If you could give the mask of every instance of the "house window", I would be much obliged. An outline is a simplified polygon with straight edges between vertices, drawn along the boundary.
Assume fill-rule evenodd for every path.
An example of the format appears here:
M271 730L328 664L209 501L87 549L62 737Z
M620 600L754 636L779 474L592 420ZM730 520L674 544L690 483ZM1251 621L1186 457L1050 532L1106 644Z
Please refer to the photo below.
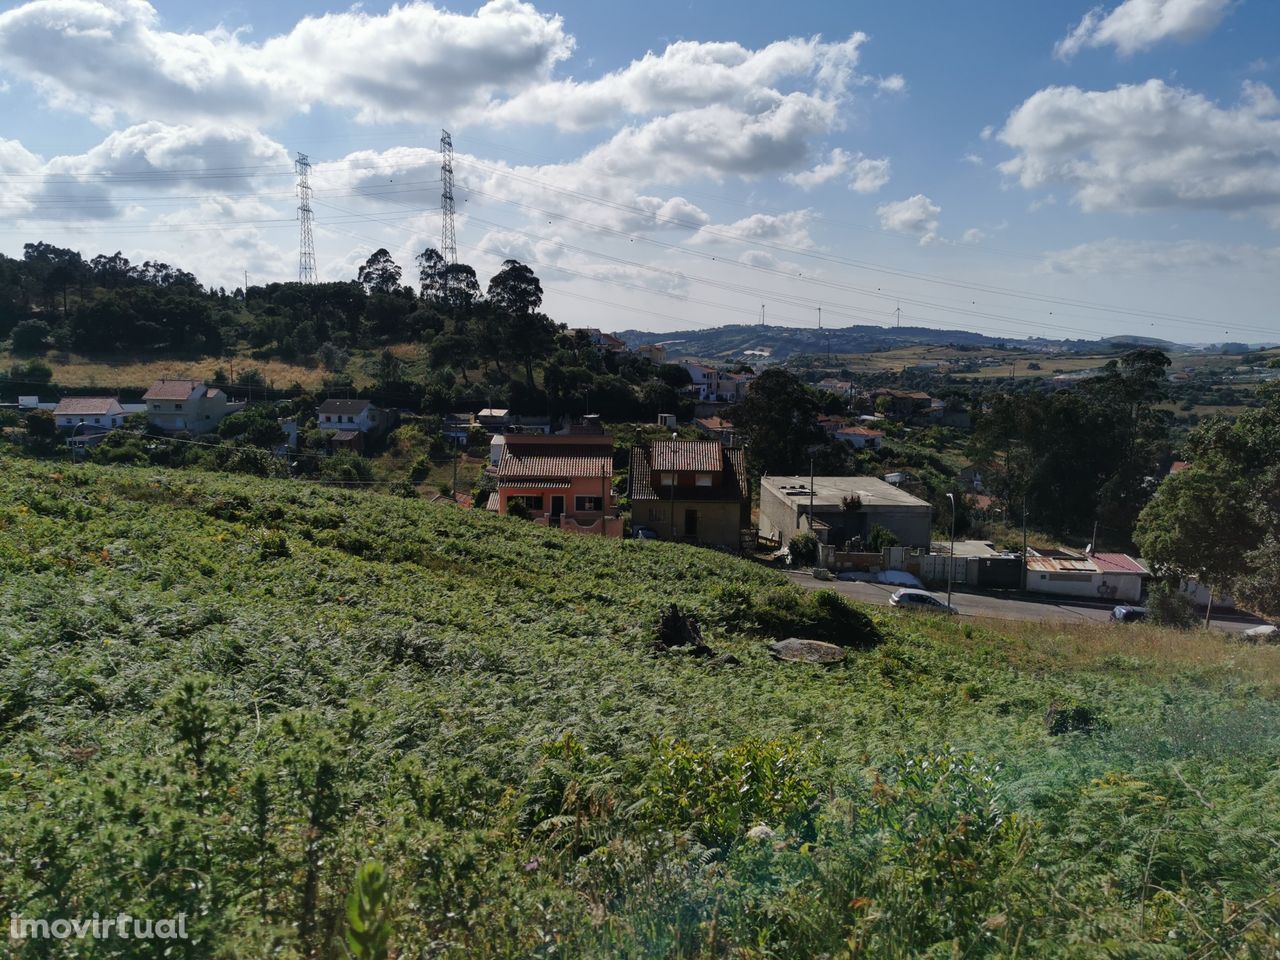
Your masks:
M530 495L512 495L507 498L508 510L513 502L521 502L530 512L541 512L543 509L543 497Z
M180 403L175 403L174 407L175 411L181 411L182 409L182 404Z
M712 486L713 482L712 474L708 473L698 473L695 478L695 485L701 487L708 487Z
M93 422L94 422L95 425L99 425L101 422L100 418L94 418Z
M674 482L675 473L663 472L658 473L658 481L659 485L666 486L672 485Z
M591 496L577 496L575 499L575 510L578 512L599 512L603 510L603 498Z

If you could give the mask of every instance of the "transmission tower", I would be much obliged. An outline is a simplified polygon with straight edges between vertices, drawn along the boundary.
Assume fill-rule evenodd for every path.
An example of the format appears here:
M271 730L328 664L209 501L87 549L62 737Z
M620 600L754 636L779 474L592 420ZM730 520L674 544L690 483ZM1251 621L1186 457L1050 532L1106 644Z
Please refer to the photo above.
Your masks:
M442 189L442 218L441 253L448 267L457 263L457 255L454 218L455 211L453 161L453 147L450 133L446 130L442 130L440 149L442 157L441 173Z
M300 242L299 249L299 282L304 283L314 283L316 279L315 254L313 236L313 213L311 205L311 188L309 184L309 177L311 166L308 156L298 152L295 164L298 179L297 188L299 203Z

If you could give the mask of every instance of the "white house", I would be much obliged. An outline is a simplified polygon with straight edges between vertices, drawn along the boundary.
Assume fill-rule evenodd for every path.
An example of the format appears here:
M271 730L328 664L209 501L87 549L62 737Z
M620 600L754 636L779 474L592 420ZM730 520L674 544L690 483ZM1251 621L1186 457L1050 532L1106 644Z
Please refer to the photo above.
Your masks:
M1027 589L1031 591L1119 602L1136 602L1141 599L1144 582L1150 575L1150 571L1137 560L1124 554L1108 553L1094 553L1081 556L1062 554L1051 556L1035 555L1035 551L1030 551L1026 561L1027 573Z
M834 434L835 439L847 442L857 449L869 449L876 450L880 449L885 434L880 431L860 426L839 428Z
M379 424L378 411L369 400L330 399L323 402L317 409L317 428L323 431L339 431L365 434L376 428Z
M719 371L708 365L692 361L684 361L677 364L688 372L691 378L693 387L699 401L709 401L717 399L720 389L720 376Z
M126 414L116 398L100 397L76 397L60 399L53 412L58 429L73 431L82 423L81 433L103 433L117 428L123 425Z

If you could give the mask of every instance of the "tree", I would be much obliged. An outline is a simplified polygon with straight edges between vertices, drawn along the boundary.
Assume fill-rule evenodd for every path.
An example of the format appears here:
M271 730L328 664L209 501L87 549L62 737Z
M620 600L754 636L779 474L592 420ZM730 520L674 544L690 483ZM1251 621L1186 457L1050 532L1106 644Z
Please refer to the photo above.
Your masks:
M544 314L537 312L542 302L543 293L540 282L529 266L508 258L490 281L487 290L487 299L502 321L499 325L501 333L500 342L505 344L508 354L522 358L525 369L527 388L533 389L533 361L550 353L554 343L556 330L555 324Z
M1135 540L1157 573L1171 576L1194 577L1218 591L1230 593L1237 603L1266 616L1280 615L1280 389L1262 393L1268 406L1244 413L1234 421L1216 417L1197 428L1187 439L1188 468L1167 477L1138 519Z
M432 247L428 247L414 259L419 267L420 297L425 300L438 303L444 300L448 269L448 265L439 251Z
M372 254L358 270L357 280L370 295L377 293L390 294L398 289L402 271L385 248L380 248Z
M826 435L816 421L818 407L815 396L794 374L775 366L767 370L756 379L744 400L733 408L731 419L744 438L752 473L790 474L807 469L809 447L826 441Z
M473 307L480 299L481 293L475 270L467 264L451 264L446 267L445 275L447 284L445 305L456 311L466 311Z
M30 319L19 322L13 330L11 337L13 352L21 354L29 354L41 352L45 347L51 331L47 323L39 320Z

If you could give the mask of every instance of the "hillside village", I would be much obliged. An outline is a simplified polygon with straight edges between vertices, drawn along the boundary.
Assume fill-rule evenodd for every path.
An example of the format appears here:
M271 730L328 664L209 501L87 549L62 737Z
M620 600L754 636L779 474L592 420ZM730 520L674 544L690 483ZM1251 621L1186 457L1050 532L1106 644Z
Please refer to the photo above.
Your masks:
M0 907L0 956L32 960L1280 960L1280 3L1266 0L1060 0L1054 3L558 3L548 0L237 3L219 0L0 0Z

